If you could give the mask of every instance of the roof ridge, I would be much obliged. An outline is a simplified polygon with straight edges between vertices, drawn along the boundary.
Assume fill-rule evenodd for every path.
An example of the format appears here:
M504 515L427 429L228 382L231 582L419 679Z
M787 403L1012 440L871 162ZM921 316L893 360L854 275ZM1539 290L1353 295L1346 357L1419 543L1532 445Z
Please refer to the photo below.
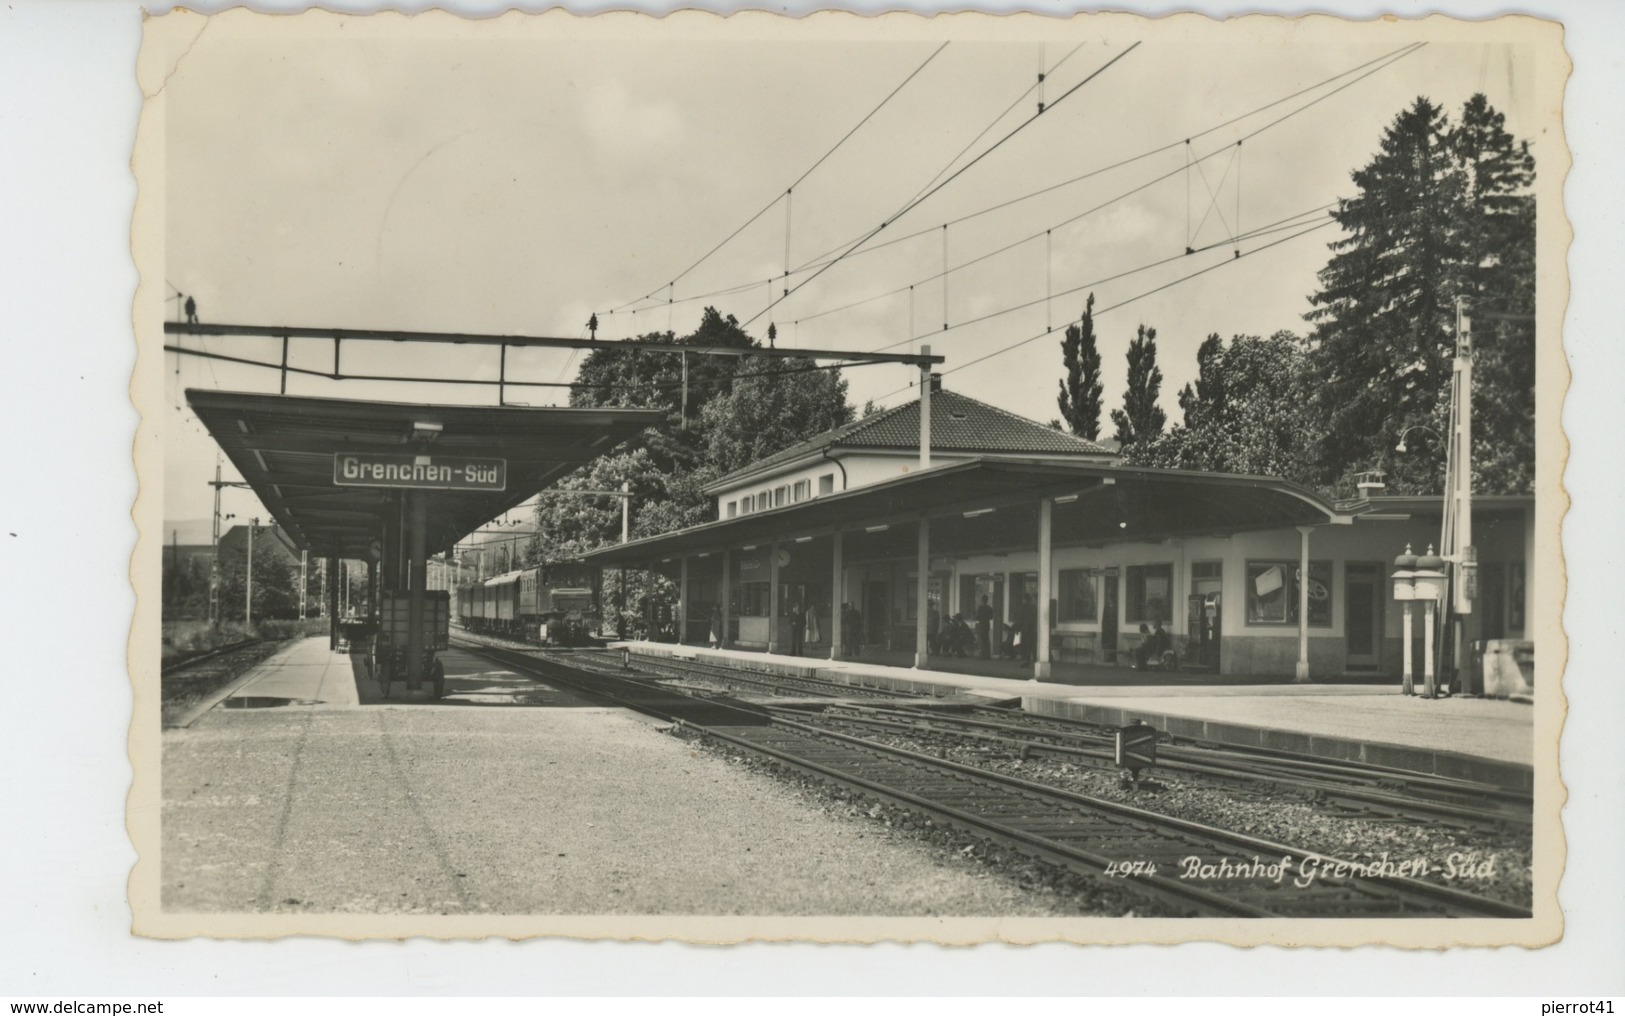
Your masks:
M1100 452L1107 452L1105 446L1096 441L1090 441L1085 437L1081 437L1040 423L1035 419L1026 418L1018 413L1012 413L1008 410L1003 410L990 402L981 402L980 398L947 389L938 389L938 395L950 395L955 398L961 398L967 402L974 403L985 410L991 410L1024 426L1042 431L1051 431L1060 436L1083 445L1089 445L1090 449ZM918 400L912 403L906 402L894 407L901 411L905 406L916 405Z
M878 411L821 432L712 480L707 486L721 484L755 471L767 464L794 458L796 453L809 453L820 446L833 447L841 441L872 426L904 410L914 403L905 402L896 406Z

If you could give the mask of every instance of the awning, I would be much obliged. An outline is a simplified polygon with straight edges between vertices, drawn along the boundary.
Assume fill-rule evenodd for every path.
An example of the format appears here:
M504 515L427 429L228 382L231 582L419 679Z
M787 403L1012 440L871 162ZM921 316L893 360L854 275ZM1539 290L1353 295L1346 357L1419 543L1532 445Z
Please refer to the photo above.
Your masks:
M681 556L838 531L863 531L931 517L934 545L964 549L993 540L1036 547L1036 512L1002 512L997 509L1031 505L1044 496L1058 498L1053 515L1054 543L1097 544L1347 522L1330 503L1303 487L1278 478L1040 460L1010 456L982 456L774 509L592 551L585 558L602 566L639 566Z
M401 456L426 450L432 455L506 460L506 482L503 490L423 490L428 522L427 544L431 553L450 550L458 540L588 461L598 457L664 417L660 410L449 406L194 390L186 391L188 403L257 496L298 547L314 554L362 559L374 557L385 519L399 510L401 489L336 485L333 465L338 452ZM430 445L413 446L414 429L435 434Z

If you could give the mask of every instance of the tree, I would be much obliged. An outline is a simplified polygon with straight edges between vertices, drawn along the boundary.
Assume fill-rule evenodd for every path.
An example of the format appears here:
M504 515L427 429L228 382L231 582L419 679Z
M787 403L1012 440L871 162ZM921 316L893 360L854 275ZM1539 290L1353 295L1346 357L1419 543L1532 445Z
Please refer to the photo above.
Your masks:
M1067 326L1062 344L1063 360L1067 376L1059 382L1058 405L1064 421L1074 435L1093 441L1099 440L1102 407L1101 360L1094 329L1092 313L1095 296L1091 293L1088 298L1079 324Z
M1373 161L1352 175L1358 194L1341 200L1333 216L1344 230L1311 298L1313 399L1327 427L1315 455L1318 482L1351 493L1354 473L1383 467L1395 492L1439 492L1442 480L1442 449L1438 454L1397 456L1392 451L1407 428L1426 427L1443 436L1447 430L1458 296L1477 312L1519 316L1533 311L1534 206L1527 192L1534 170L1526 145L1516 145L1481 95L1465 105L1461 125L1453 127L1441 109L1420 97L1387 128ZM1475 471L1480 488L1506 492L1527 488L1533 472L1533 330L1523 322L1499 316L1479 333L1480 376L1475 382Z
M1467 177L1468 206L1464 220L1469 255L1467 287L1475 353L1473 455L1475 488L1493 492L1526 492L1532 490L1534 469L1535 351L1535 202L1530 190L1535 178L1534 162L1526 142L1517 142L1504 130L1504 117L1477 94L1465 104L1459 126L1450 133L1450 146Z
M1184 418L1184 426L1189 429L1200 427L1208 420L1223 418L1226 404L1225 392L1226 380L1224 369L1224 344L1217 333L1211 333L1197 350L1198 377L1194 385L1188 383L1180 392L1178 399Z
M1255 336L1235 336L1227 346L1215 333L1198 350L1199 376L1194 386L1188 384L1179 395L1186 422L1153 440L1131 446L1125 455L1130 464L1278 476L1308 484L1314 474L1309 451L1314 444L1315 422L1307 407L1309 379L1307 347L1301 338L1283 330L1266 340Z
M846 398L848 385L838 371L822 369L812 360L791 359L774 361L765 358L744 360L730 390L707 403L702 415L708 445L707 462L718 475L729 473L817 434L853 421L854 413Z
M613 406L665 409L666 425L646 429L634 447L647 447L657 468L667 472L692 467L705 457L703 436L692 426L710 400L727 391L742 358L730 356L690 355L687 360L686 413L684 408L683 357L674 352L625 350L610 347L593 350L584 360L571 388L570 405L584 407ZM668 332L643 335L643 341L676 346L705 346L753 349L760 345L741 328L732 314L726 317L708 306L696 331L680 338Z
M527 551L534 561L569 559L621 539L621 500L613 495L571 495L570 491L615 491L627 483L631 493L631 530L634 538L664 533L714 519L714 500L703 488L717 477L854 418L840 371L821 368L813 360L693 355L688 358L688 412L682 413L681 360L674 355L607 348L592 352L572 388L571 405L656 407L667 411L665 425L647 429L634 444L573 472L537 501L537 532ZM687 336L655 335L644 338L675 347L704 345L748 349L760 348L733 319L708 308L697 331Z
M1112 411L1111 418L1116 428L1116 439L1124 449L1138 442L1151 440L1161 434L1166 421L1166 414L1158 404L1162 375L1156 363L1156 330L1141 324L1128 349L1128 380L1124 395L1124 409Z
M255 620L298 617L298 565L290 566L274 554L256 548L252 568L252 616ZM243 611L248 568L246 549L241 544L221 549L221 584L219 590L219 602L222 615L227 618L240 617Z

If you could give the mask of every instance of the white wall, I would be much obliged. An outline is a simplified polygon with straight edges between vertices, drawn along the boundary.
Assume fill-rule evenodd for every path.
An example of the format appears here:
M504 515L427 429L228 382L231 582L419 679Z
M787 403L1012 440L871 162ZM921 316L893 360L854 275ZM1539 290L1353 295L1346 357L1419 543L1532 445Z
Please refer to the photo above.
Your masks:
M902 454L890 455L871 452L844 452L833 455L839 462L821 458L798 466L789 462L784 470L762 475L749 482L740 482L717 495L717 519L727 519L727 503L783 485L789 485L793 494L795 482L808 479L812 497L818 497L820 477L833 474L834 492L872 484L905 475L918 469L918 454ZM972 456L932 454L933 467L967 460Z

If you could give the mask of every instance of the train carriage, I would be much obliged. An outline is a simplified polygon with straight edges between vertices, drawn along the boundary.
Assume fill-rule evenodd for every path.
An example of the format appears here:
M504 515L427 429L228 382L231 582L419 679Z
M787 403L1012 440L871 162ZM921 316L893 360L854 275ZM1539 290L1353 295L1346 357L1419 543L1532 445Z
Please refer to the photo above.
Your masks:
M461 624L470 631L488 632L539 644L568 645L589 645L599 616L599 568L581 562L571 561L546 564L500 575L461 588L458 597Z

